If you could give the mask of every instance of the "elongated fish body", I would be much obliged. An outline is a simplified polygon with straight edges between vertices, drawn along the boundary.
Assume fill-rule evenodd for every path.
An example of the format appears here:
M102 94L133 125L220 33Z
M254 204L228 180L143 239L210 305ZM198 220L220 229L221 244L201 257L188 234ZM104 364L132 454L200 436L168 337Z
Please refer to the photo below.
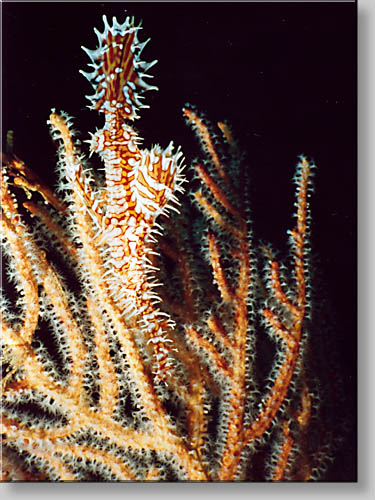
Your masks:
M139 147L141 140L129 123L138 118L139 109L146 107L142 102L144 92L158 89L146 83L145 79L151 77L145 73L158 61L147 63L140 59L141 53L148 40L140 44L137 36L141 26L135 26L133 19L128 17L122 25L114 18L111 27L104 15L104 33L95 30L99 43L98 48L94 50L84 49L92 61L90 65L93 69L92 73L80 72L91 82L95 93L88 97L91 103L90 108L104 114L105 122L104 127L91 136L90 150L99 154L105 165L106 194L103 213L101 217L105 242L109 249L109 270L106 278L114 299L124 314L142 316L140 326L153 346L157 379L165 381L171 362L169 355L171 350L167 333L173 326L171 319L154 306L159 299L153 289L155 285L150 278L153 271L148 255L157 217L175 206L177 199L174 193L182 190L182 154L180 150L173 152L173 142L164 150L156 144L150 151Z

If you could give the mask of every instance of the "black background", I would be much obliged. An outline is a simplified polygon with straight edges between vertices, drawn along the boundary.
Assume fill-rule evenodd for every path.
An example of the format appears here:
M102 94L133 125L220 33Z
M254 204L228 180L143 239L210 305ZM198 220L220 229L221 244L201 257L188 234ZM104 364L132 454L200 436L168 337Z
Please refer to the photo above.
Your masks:
M79 47L95 48L97 40L92 28L103 30L102 15L116 16L121 23L127 14L143 20L141 39L152 37L143 54L146 61L158 59L159 63L150 70L160 92L148 92L146 99L151 108L143 111L136 125L147 146L156 142L164 146L171 140L181 145L188 161L199 153L195 139L182 118L181 107L187 102L194 104L212 120L228 120L247 155L252 181L252 212L256 236L270 242L280 250L287 250L287 231L293 224L294 186L291 181L298 155L302 153L314 159L317 166L312 212L313 248L337 322L336 334L343 380L351 401L348 410L355 422L356 360L356 186L357 178L356 155L356 3L256 3L251 2L163 3L154 2L82 3L22 2L3 3L3 134L10 129L15 132L15 152L53 185L57 150L50 138L46 121L52 107L72 115L83 140L102 123L102 117L86 108L87 100L84 96L92 93L90 84L78 71L87 69L88 57ZM354 479L353 469L342 480Z

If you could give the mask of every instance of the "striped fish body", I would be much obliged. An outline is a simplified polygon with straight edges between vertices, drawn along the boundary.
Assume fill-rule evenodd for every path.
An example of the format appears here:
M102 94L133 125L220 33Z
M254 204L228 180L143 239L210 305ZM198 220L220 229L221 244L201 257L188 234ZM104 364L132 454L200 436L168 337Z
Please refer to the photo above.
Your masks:
M148 107L141 102L145 91L158 88L145 83L146 71L157 62L146 63L140 59L140 54L148 41L140 43L137 36L141 26L134 26L134 19L128 18L120 25L114 17L111 27L104 15L104 33L96 31L100 46L94 50L85 49L91 60L92 73L82 72L94 87L94 94L89 96L90 108L104 114L105 121L104 128L91 135L90 150L99 154L105 166L106 191L104 212L101 218L105 243L109 249L107 280L114 299L125 314L142 316L141 326L153 347L155 356L156 376L163 381L170 365L167 333L174 323L154 305L159 299L153 289L156 284L149 279L153 269L148 254L157 216L171 209L177 201L175 191L182 191L182 154L179 149L174 153L172 141L164 151L158 144L150 150L139 148L141 140L129 123L138 118L138 109Z

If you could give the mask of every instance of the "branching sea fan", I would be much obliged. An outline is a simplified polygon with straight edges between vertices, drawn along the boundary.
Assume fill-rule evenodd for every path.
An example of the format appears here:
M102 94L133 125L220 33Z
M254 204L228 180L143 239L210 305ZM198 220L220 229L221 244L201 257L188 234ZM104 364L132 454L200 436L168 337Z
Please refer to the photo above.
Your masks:
M204 156L186 168L181 148L155 146L147 150L132 125L143 105L143 92L157 88L146 83L152 64L140 59L145 42L138 41L139 26L129 16L122 25L114 18L111 26L104 16L104 33L97 32L98 48L87 50L93 71L84 74L94 88L90 108L104 115L104 127L90 136L90 154L98 153L104 165L104 176L92 170L75 137L71 117L53 110L49 118L53 138L59 145L59 190L54 194L18 156L5 154L2 193L2 232L8 284L3 297L2 342L3 381L2 388L2 480L88 481L157 480L229 481L234 480L310 480L320 478L334 455L332 417L339 399L334 374L327 366L321 337L322 313L313 298L309 232L313 163L301 155L297 164L295 226L290 232L290 256L283 263L268 244L258 243L252 233L246 160L226 123L212 124L191 105L186 105L182 113L201 141Z

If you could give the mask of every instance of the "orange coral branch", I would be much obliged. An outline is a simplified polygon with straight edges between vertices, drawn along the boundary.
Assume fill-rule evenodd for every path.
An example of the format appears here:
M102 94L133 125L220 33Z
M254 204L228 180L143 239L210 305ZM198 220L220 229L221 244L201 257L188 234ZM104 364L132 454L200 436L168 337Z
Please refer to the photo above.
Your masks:
M289 421L284 421L283 424L282 435L283 433L283 440L276 466L273 472L272 479L274 481L282 481L284 478L285 470L288 464L288 462L293 445L294 441L290 434L290 425Z
M213 180L203 166L204 165L197 164L193 166L197 172L199 176L212 193L215 199L231 214L236 217L240 217L240 214L236 208L232 205L223 191Z
M186 107L182 110L185 116L188 120L197 130L199 136L202 142L204 149L206 150L219 174L225 181L228 181L228 177L222 165L213 143L212 139L212 135L209 130L207 126L202 119L191 107Z
M211 262L214 278L216 283L219 288L221 295L225 301L229 302L233 301L234 297L234 293L229 284L221 263L220 260L220 254L219 249L214 236L210 232L208 235L209 250Z
M216 367L224 376L228 376L230 372L227 362L210 341L201 336L198 331L193 328L186 328L186 332L188 335L191 342L200 349L204 350L213 361Z

